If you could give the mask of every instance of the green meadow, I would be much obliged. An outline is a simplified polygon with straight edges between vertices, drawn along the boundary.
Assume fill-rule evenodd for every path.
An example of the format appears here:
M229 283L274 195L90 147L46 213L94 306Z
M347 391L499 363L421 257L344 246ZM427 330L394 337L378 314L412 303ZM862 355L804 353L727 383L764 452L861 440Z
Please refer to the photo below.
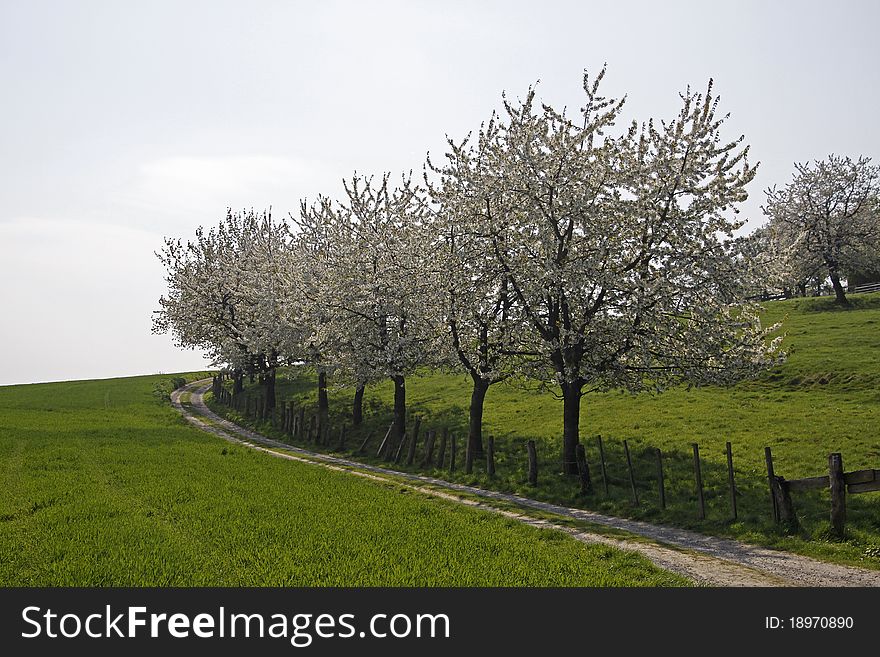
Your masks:
M563 405L553 394L515 381L491 387L486 400L484 433L495 436L497 476L489 478L481 461L470 476L462 470L471 382L465 375L429 373L407 379L407 394L411 418L421 417L422 430L446 428L458 438L457 470L387 464L400 470L425 471L439 477L617 515L692 528L710 534L728 536L839 562L880 569L880 492L848 496L847 536L836 540L830 532L828 492L818 491L792 494L800 526L789 532L772 522L763 448L772 449L776 474L790 479L827 474L828 453L842 452L845 471L880 467L880 295L852 295L852 309L841 310L828 298L810 298L766 303L764 323L782 322L788 361L757 379L729 388L674 388L658 394L631 394L618 391L587 393L582 402L581 433L593 479L595 494L582 496L576 480L559 474ZM369 431L375 438L360 460L379 463L375 450L391 419L392 387L390 382L369 387L365 397L365 425L349 435L348 454ZM292 368L279 377L279 399L315 410L314 377L308 370ZM348 419L351 389L331 389L331 420L335 433ZM707 519L699 520L691 443L699 444ZM539 477L537 488L526 483L526 442L531 438L537 442ZM732 520L725 447L732 442L738 517ZM660 509L655 448L662 449L668 508ZM629 442L639 501L634 503L622 442ZM600 470L597 434L603 437L609 488L605 494ZM235 412L212 404L215 408L245 423L256 424ZM260 423L262 431L282 435L265 421ZM250 394L259 394L259 386L250 386Z
M168 403L171 378L163 375L130 378L0 387L0 586L686 586L685 580L655 568L642 557L601 546L587 546L558 531L540 530L488 513L309 465L285 461L229 444L189 426Z

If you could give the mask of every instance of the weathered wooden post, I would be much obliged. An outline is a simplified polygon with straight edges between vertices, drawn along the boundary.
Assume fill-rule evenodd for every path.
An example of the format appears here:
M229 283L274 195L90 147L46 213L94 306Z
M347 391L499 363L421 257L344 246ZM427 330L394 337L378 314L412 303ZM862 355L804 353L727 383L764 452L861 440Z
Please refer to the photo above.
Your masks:
M412 432L412 439L409 446L406 464L411 466L415 457L421 420L418 416L415 420Z
M439 456L437 466L439 468L443 468L444 466L446 449L448 433L448 429L444 428L441 434L441 438L438 450Z
M470 475L473 471L473 462L474 456L472 447L472 443L469 437L466 442L465 467L465 472Z
M623 444L626 458L634 505L639 506L639 501L638 494L632 464L630 452L627 440L623 440Z
M429 466L433 464L433 453L436 434L436 430L429 430L426 435L426 440L424 450L424 456L422 462L422 466Z
M404 447L407 443L410 437L407 431L403 436L397 448L394 458L394 463L400 463Z
M455 472L456 460L456 434L451 434L450 458L449 469L450 473Z
M307 438L307 442L312 443L315 438L314 434L317 421L316 417L313 413L310 417Z
M305 407L300 407L297 423L297 429L299 437L302 439L304 438L305 418Z
M842 457L842 453L833 453L829 455L829 479L831 498L831 511L830 518L833 531L837 537L843 538L845 531L846 511L845 484Z
M378 448L376 456L381 459L384 455L388 448L388 443L390 439L391 433L395 423L392 422Z
M371 439L373 435L373 431L370 431L365 438L361 444L357 452L359 454L365 453L366 448Z
M732 519L737 521L737 510L736 493L731 442L726 442L726 450L728 473L728 479L731 507Z
M585 449L583 445L579 443L576 446L576 459L582 494L591 494L593 491L588 464L586 458Z
M496 473L494 455L494 436L489 435L487 439L487 449L486 453L487 461L487 473L489 477L494 477Z
M790 530L796 529L798 525L797 519L790 494L790 489L784 477L778 476L774 476L772 484L772 490L775 500L775 504L779 518L778 522L784 525Z
M705 519L705 501L704 496L699 454L699 448L697 443L692 443L694 463L695 481L699 505L699 519Z
M775 492L775 476L772 457L771 449L768 445L765 449L765 459L767 470L773 521L775 523L779 523L779 510L777 504L777 496Z
M535 441L530 439L527 443L528 461L528 483L534 486L537 486L538 476L538 471L536 449Z
M660 448L655 448L657 468L659 504L661 509L665 510L666 506L665 489L665 483L662 459L662 453Z
M600 458L600 464L603 481L604 494L607 496L609 492L608 479L606 467L606 463L603 443L601 435L597 435L597 439Z

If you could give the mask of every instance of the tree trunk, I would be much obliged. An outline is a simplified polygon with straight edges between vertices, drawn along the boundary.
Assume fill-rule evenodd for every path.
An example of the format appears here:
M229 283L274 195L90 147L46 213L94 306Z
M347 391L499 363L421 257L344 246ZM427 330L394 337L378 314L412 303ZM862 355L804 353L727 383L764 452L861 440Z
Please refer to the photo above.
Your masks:
M233 388L233 394L237 395L243 392L243 380L244 376L242 370L233 370L233 379L234 383Z
M841 283L839 275L836 271L832 270L830 276L835 294L837 303L841 305L849 305L849 302L845 295L845 292Z
M326 427L329 420L329 403L327 389L327 374L323 370L318 372L318 426L322 431Z
M482 437L482 425L484 402L489 385L485 380L473 374L472 373L473 387L470 405L469 418L469 444L472 455L482 459L484 453Z
M363 417L363 407L364 385L358 385L355 392L352 411L352 422L355 427L361 425Z
M394 429L392 433L394 440L392 444L399 445L404 438L406 430L406 400L405 377L401 375L391 376L394 386Z
M265 393L266 397L265 408L268 415L276 406L275 384L276 378L276 372L275 368L273 368L263 376L263 382L265 386Z
M564 405L563 414L564 418L563 439L563 473L571 475L578 475L576 448L579 443L579 424L582 383L577 381L575 382L565 382L561 385Z

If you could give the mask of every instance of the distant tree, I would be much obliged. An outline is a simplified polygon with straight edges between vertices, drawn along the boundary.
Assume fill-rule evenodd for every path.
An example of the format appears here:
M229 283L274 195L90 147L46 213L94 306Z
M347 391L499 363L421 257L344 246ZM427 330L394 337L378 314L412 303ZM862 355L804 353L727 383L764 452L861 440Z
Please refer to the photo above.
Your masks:
M353 420L361 414L359 406L365 384L389 377L394 384L394 423L392 435L399 445L406 431L406 377L432 360L436 339L428 327L437 310L431 290L437 283L424 269L423 263L431 259L431 241L425 234L427 208L419 189L407 178L394 188L387 173L379 180L356 175L345 183L346 199L335 204L325 200L311 206L304 206L299 222L301 239L307 241L321 277L319 293L326 320L322 324L322 354L340 375L354 383L356 390Z
M796 171L791 182L781 189L774 187L767 190L767 199L763 209L769 220L769 228L788 261L790 270L803 279L830 278L837 302L842 305L849 305L840 277L846 272L875 269L880 261L880 204L877 197L880 192L880 168L870 164L870 158L861 157L857 160L831 155L827 159L809 164L795 164Z
M504 101L504 111L486 157L483 226L493 257L530 332L532 358L522 361L522 371L559 386L563 402L563 468L566 473L577 473L575 453L579 438L581 398L584 391L622 387L633 391L683 381L691 383L731 383L774 363L778 341L770 342L754 307L747 304L730 235L742 224L728 217L746 197L746 186L755 175L740 140L723 143L710 82L706 96L685 92L681 112L669 122L636 124L617 138L609 135L624 103L598 94L604 71L594 81L584 76L585 105L576 121L546 104L536 106L534 88L519 102ZM452 151L448 168L449 177L471 175L463 153ZM470 206L473 200L463 195L461 202Z
M278 277L285 247L286 231L281 224L273 221L270 213L238 212L229 211L224 221L210 230L197 229L194 239L184 243L179 239L166 239L164 247L157 255L166 269L167 292L159 300L160 309L154 313L153 330L158 333L171 332L179 346L202 349L215 365L226 365L234 371L236 389L241 389L243 373L258 374L266 388L268 408L275 408L275 369L280 361L283 345L288 339L285 325L279 320L283 287Z
M788 252L779 239L775 237L773 227L765 223L746 236L735 239L741 262L739 272L743 277L743 284L749 291L749 297L763 299L776 295L782 295L786 298L805 295L811 272L805 272L799 264L792 262Z

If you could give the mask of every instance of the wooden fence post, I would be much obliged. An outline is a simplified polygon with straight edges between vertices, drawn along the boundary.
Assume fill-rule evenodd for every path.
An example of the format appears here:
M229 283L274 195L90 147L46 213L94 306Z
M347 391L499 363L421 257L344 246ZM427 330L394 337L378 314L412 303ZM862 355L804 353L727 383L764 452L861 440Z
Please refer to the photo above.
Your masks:
M395 424L392 422L387 431L384 438L381 442L378 449L376 456L379 457L383 457L384 453L387 449L388 444L392 430Z
M450 458L449 469L450 473L455 472L456 460L456 435L452 434L450 438L451 445L450 448Z
M588 464L586 458L585 449L583 445L579 443L576 446L576 459L582 494L591 494L593 491Z
M370 431L365 438L361 444L357 452L359 454L364 454L365 450L373 435L373 431Z
M409 446L406 464L411 466L415 457L416 450L421 421L420 417L416 417L412 431L412 440Z
M655 448L657 466L658 488L659 502L661 510L665 510L666 506L665 489L665 483L662 459L662 453L660 448Z
M705 519L705 503L699 456L699 448L697 443L692 443L694 462L695 482L699 505L699 519Z
M473 461L474 457L472 443L469 435L466 442L465 467L465 471L467 474L471 474L473 470Z
M310 417L308 431L307 442L312 443L314 440L315 436L314 436L317 419L313 413Z
M429 430L426 435L426 439L424 451L424 456L422 462L422 466L430 466L433 462L433 455L436 432L436 430Z
M444 428L441 434L441 438L438 450L439 456L437 466L439 469L444 467L446 448L447 443L448 429Z
M798 523L790 494L790 489L784 477L778 476L774 476L773 487L773 492L779 519L779 523L785 525L789 530L793 530L797 527Z
M779 524L779 510L777 504L777 497L775 491L775 476L772 457L771 449L769 446L765 448L765 459L767 470L773 521Z
M405 433L400 442L396 451L394 459L394 463L400 463L403 450L405 445L409 439L409 432Z
M731 442L726 442L726 451L728 471L728 480L730 496L732 518L735 522L738 516L737 511L736 493Z
M634 505L639 505L639 499L632 464L630 452L627 440L624 440L623 443L628 469Z
M832 528L836 536L842 538L845 532L846 510L845 487L843 466L841 453L833 453L829 455L829 479L831 498L831 512L830 517Z
M537 464L536 447L534 439L527 442L528 460L528 483L534 486L537 485L538 469Z
M300 407L297 423L297 429L299 437L302 439L305 437L303 436L305 425L305 407Z
M487 473L489 477L494 477L496 472L495 468L494 453L494 436L489 435L487 439L487 450L486 454L487 460Z
M606 497L609 493L608 479L606 465L603 443L601 435L597 435L597 439L600 457L600 464L603 481L603 486Z

